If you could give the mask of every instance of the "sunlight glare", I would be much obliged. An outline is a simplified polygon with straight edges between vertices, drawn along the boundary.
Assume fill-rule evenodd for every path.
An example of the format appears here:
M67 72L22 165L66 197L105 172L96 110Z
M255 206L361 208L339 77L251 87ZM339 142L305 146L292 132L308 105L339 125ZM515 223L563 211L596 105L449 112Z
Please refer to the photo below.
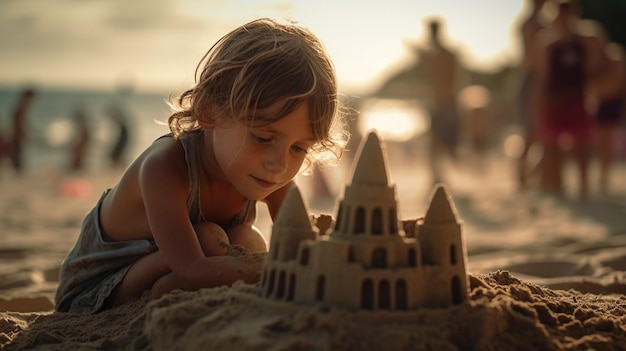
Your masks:
M45 138L47 142L50 146L55 147L60 146L70 141L73 131L73 127L71 121L64 119L62 120L56 120L49 125L45 132Z
M428 129L428 124L425 113L422 107L419 103L412 101L389 99L369 99L365 103L361 111L361 117L359 121L359 131L364 135L369 130L376 129L385 140L400 142L406 141L415 136L425 133Z

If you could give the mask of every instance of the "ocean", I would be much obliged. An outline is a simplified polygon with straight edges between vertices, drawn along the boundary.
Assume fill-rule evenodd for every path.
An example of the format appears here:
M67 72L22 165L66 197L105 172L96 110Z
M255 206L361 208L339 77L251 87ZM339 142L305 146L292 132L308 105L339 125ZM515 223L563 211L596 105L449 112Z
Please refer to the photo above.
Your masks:
M26 124L28 139L25 145L24 154L25 172L56 171L62 172L67 169L69 162L69 151L76 134L76 126L74 122L74 114L77 109L84 111L91 134L85 159L85 169L90 170L101 170L109 166L107 155L115 142L117 131L116 125L109 116L108 110L113 106L119 106L125 113L130 134L126 158L130 161L157 137L169 131L166 125L160 124L156 121L166 122L170 111L166 101L168 93L118 93L114 91L95 91L48 89L37 89L29 111ZM0 131L7 140L12 117L21 91L16 88L5 88L0 88ZM5 162L4 169L9 165Z

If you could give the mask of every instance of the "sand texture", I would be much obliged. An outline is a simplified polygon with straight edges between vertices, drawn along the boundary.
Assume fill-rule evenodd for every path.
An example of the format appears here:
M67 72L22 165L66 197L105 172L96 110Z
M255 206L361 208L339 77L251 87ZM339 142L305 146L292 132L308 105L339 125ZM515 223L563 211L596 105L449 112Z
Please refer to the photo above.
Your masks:
M470 275L470 302L450 309L425 309L414 312L354 312L338 309L322 310L315 306L301 306L259 298L257 286L240 283L231 288L206 289L195 292L176 292L154 301L141 299L94 316L57 313L33 314L3 313L0 322L0 344L7 350L73 350L84 349L161 350L227 349L252 350L320 350L336 349L347 350L503 350L512 349L543 350L618 350L626 348L626 296L601 296L570 291L554 290L523 282L506 272L495 272L488 275Z

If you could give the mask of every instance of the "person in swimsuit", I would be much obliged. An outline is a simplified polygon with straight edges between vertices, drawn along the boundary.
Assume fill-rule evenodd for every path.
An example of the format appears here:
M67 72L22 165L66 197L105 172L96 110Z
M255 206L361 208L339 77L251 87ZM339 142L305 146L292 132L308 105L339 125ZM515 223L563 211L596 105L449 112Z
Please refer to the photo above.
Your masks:
M77 242L63 263L55 301L56 311L95 313L140 297L145 293L155 298L175 289L191 291L209 287L228 286L240 280L250 283L259 282L263 261L248 262L227 254L232 246L238 245L252 252L267 252L266 240L254 225L256 201L265 203L272 218L276 217L287 191L294 185L293 179L303 167L314 162L337 162L347 141L343 112L338 99L336 75L328 55L319 39L307 29L294 23L282 24L270 19L258 19L238 27L217 41L205 55L196 69L196 84L171 102L173 111L168 120L170 133L154 141L128 168L114 187L106 191L84 222Z
M28 123L27 120L31 107L36 95L34 88L27 88L22 91L19 100L12 116L12 124L11 128L12 132L9 139L7 150L8 155L14 169L17 173L21 173L24 169L24 143L28 140L27 127Z
M530 12L521 24L520 29L523 53L521 68L522 69L519 94L518 98L520 115L520 122L524 141L524 145L518 161L517 169L518 173L518 182L521 189L526 189L528 178L534 168L530 168L528 164L529 152L532 146L537 143L536 123L537 117L533 113L533 95L531 91L536 75L536 66L537 34L546 28L545 20L542 15L542 10L546 0L528 0L530 7Z
M447 156L456 162L460 130L460 119L457 106L457 77L459 66L456 52L451 48L446 46L441 39L441 31L443 20L439 18L429 18L425 23L428 31L428 44L424 47L418 47L417 51L426 73L426 81L431 89L430 95L427 99L430 118L430 126L429 159L434 183L444 181L442 161Z
M589 34L585 37L588 41L594 55L597 69L587 86L590 93L596 125L596 137L599 162L599 190L603 193L608 193L610 186L610 172L613 164L616 146L617 131L624 115L624 98L626 94L626 66L624 49L620 44L609 42L608 35L602 25L594 21L585 20Z
M572 0L557 0L558 14L550 28L540 33L538 54L537 87L534 91L539 125L540 138L543 148L543 159L541 167L541 186L547 192L559 196L564 194L562 174L566 156L571 153L578 165L579 173L579 191L582 198L588 197L588 169L594 123L585 106L586 94L586 86L593 71L589 47L578 31L578 23L579 19L576 7Z
M74 111L74 115L73 115L75 130L74 132L75 136L72 146L71 144L69 170L72 171L80 171L84 169L85 165L84 161L87 150L92 137L87 115L85 109L81 106L77 106Z

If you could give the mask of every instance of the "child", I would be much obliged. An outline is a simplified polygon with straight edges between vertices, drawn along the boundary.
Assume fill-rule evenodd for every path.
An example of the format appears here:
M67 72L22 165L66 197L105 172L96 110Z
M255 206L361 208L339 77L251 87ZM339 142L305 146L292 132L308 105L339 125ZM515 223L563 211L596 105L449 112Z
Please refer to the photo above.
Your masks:
M256 201L265 202L272 218L276 216L285 195L302 166L317 160L338 161L348 133L343 131L334 68L319 40L309 31L294 24L280 24L270 19L259 19L239 27L219 40L202 59L204 66L193 88L183 93L172 105L175 109L168 121L171 133L158 139L131 164L116 186L106 191L84 222L77 243L63 263L56 301L57 311L95 313L138 297L148 290L153 298L175 289L193 290L231 284L239 279L254 284L259 278L263 263L250 264L226 254L230 245L239 245L253 252L266 252L267 247L262 235L253 225Z

